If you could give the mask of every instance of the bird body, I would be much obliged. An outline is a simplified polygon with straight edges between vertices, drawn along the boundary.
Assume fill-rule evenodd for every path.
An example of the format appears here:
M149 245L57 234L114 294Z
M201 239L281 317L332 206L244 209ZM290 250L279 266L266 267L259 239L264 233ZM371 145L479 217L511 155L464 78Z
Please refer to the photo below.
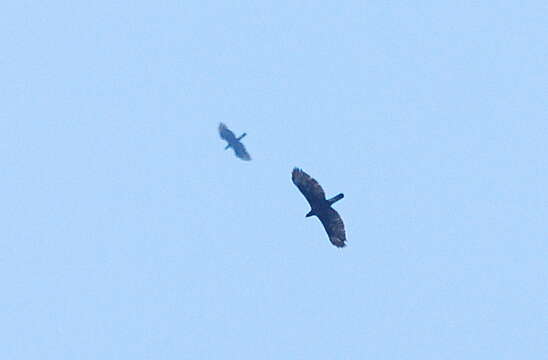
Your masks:
M228 143L225 147L225 151L226 150L233 147L236 156L241 159L247 161L252 160L244 145L239 141L248 134L244 133L239 137L236 137L232 131L228 129L228 127L223 123L219 123L219 133L220 137Z
M306 215L306 217L317 216L321 222L328 235L329 239L334 246L341 248L345 246L346 236L343 222L337 211L332 208L332 204L344 197L344 194L340 193L332 198L326 199L324 191L317 181L302 170L298 168L294 168L292 172L292 181L297 187L307 200L310 205L311 209Z

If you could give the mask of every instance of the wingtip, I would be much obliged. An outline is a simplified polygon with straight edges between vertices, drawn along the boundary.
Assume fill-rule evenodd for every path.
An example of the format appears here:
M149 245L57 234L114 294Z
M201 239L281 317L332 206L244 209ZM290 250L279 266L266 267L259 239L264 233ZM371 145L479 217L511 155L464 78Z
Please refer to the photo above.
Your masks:
M247 161L251 161L252 158L251 157L249 154L236 154L236 157L242 160Z
M336 247L340 249L341 249L347 246L345 242L333 242L332 244Z
M299 175L302 171L300 168L296 167L294 167L291 174L292 179L294 184Z
M345 244L346 239L341 239L341 237L335 236L331 236L333 237L329 237L329 239L332 244L333 245L338 248L343 248L347 246L346 242Z

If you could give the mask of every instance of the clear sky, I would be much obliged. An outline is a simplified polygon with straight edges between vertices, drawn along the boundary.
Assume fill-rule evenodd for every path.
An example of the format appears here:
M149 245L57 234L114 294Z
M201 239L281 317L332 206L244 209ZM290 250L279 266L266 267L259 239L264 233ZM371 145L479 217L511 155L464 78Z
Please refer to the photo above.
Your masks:
M0 281L0 359L38 359L347 359L404 360L545 359L548 352L548 224L548 3L544 1L275 1L7 1L1 6L0 193ZM345 221L349 246L343 250L331 246L317 218L304 218L310 207L290 180L293 166L301 167L323 185L329 197L343 191L346 197L335 205ZM225 150L216 128L221 120L238 134L248 132L244 141L254 161L244 163Z

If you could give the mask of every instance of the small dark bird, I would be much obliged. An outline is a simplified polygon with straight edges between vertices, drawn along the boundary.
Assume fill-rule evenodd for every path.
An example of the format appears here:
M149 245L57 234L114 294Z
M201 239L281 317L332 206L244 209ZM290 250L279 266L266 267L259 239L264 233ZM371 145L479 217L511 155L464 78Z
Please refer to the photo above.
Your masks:
M339 214L330 205L343 198L344 194L341 193L330 199L326 199L324 191L317 181L302 170L298 168L294 168L292 172L292 180L310 204L311 210L306 215L306 217L315 216L319 218L325 229L332 244L337 247L341 248L345 246L346 237L345 233L344 224Z
M240 137L236 138L236 137L232 131L228 129L224 123L219 123L219 131L220 137L228 142L225 149L233 148L236 156L241 159L247 161L251 160L251 158L244 146L240 141L247 133L243 133Z

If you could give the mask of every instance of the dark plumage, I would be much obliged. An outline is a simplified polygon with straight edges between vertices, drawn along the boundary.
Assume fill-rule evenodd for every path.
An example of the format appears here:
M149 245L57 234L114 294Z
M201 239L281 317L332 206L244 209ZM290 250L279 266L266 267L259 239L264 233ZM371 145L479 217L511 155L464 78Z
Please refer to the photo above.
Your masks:
M243 160L249 161L251 158L244 146L240 141L247 133L242 134L241 136L237 138L232 131L228 129L224 123L219 123L219 131L220 137L228 142L227 147L226 145L225 150L230 149L228 148L233 148L236 156Z
M332 244L337 247L341 248L345 246L346 237L345 233L344 224L339 214L330 205L343 198L344 194L341 193L330 199L326 199L324 191L317 181L302 170L298 168L294 168L292 172L292 181L298 188L305 197L309 203L311 208L310 212L306 214L306 217L313 216L317 216L320 220L324 227Z

